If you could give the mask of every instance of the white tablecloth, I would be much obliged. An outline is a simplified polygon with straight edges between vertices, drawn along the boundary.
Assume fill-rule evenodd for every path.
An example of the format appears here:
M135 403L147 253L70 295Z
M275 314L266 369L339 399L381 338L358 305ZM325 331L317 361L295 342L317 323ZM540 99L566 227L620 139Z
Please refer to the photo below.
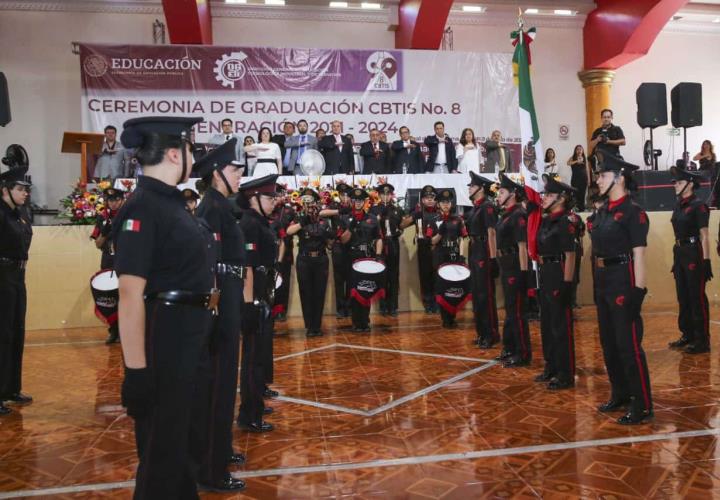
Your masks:
M433 186L437 189L446 188L454 188L457 198L457 204L465 206L471 205L468 194L469 175L461 174L406 174L380 175L375 174L371 175L348 175L320 176L320 186L336 185L340 182L360 186L361 182L366 182L368 186L375 186L382 180L394 185L396 198L405 198L408 189L419 189L428 184ZM303 182L317 181L318 177L294 176L279 176L278 183L287 185L288 189L295 189L303 186ZM130 181L134 189L134 179L116 179L115 188L124 188L124 184ZM189 188L195 190L195 184L198 179L191 179L186 183L178 186L179 189ZM493 174L482 174L488 178L496 180L497 176ZM247 182L253 178L243 178L241 182Z

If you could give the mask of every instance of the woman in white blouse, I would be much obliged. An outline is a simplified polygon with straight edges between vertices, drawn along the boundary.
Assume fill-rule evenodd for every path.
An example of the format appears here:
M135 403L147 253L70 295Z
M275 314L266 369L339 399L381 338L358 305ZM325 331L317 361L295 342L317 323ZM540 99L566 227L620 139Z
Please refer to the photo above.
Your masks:
M474 131L469 128L465 128L462 132L459 143L456 147L456 156L458 163L457 172L467 174L472 171L479 174L480 172L480 152L475 139Z
M556 159L556 154L553 148L548 148L545 153L544 161L545 165L544 173L549 174L558 174L558 167Z
M276 174L281 174L282 168L282 158L279 146L271 141L272 134L270 129L266 127L262 127L259 132L257 144L251 144L244 147L246 153L254 154L256 158L256 164L253 177L261 177Z

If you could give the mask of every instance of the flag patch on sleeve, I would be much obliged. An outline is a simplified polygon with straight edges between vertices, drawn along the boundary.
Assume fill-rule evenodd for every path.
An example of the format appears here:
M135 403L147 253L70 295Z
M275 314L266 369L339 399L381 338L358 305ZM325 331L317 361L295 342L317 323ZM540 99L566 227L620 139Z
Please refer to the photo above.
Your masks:
M253 251L257 250L257 245L254 243L246 243L245 248L248 251Z
M124 231L139 232L140 230L141 225L141 221L139 220L127 219L123 224L122 228Z
M217 241L221 241L221 234L219 233L213 233L214 240Z

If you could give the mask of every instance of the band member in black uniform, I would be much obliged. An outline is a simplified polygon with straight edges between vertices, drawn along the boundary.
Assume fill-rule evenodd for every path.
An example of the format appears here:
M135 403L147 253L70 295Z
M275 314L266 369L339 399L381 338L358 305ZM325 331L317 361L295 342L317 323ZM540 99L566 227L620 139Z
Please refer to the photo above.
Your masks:
M254 179L241 185L237 201L243 210L240 220L240 227L245 237L246 260L245 297L241 324L242 340L241 377L241 403L237 423L240 428L252 432L265 432L273 430L273 426L263 421L265 407L263 399L269 390L266 386L267 374L272 371L272 344L273 326L271 311L275 290L277 258L277 242L275 233L270 226L270 217L276 205L276 184L277 174Z
M196 475L192 465L190 445L191 411L199 375L199 362L209 338L213 309L217 306L218 294L214 287L214 250L210 233L206 226L187 211L184 198L175 187L188 179L192 163L192 154L189 131L202 118L162 117L134 118L125 122L121 140L127 148L138 148L137 157L144 170L136 189L116 217L112 234L116 251L115 270L119 277L119 312L120 334L126 374L122 386L122 403L135 421L135 431L139 462L136 480L135 499L175 498L197 498Z
M506 367L529 366L531 359L531 343L529 335L527 312L528 265L527 240L527 216L520 203L525 195L524 187L516 183L504 174L500 174L500 185L496 199L497 205L502 211L496 227L497 249L505 306L505 319L503 327L503 350L499 357Z
M469 256L468 260L471 273L474 321L477 336L476 343L481 349L489 349L499 341L498 321L495 291L495 280L499 275L499 270L496 254L497 249L496 240L497 211L492 198L495 193L491 190L495 182L479 175L474 172L470 172L471 181L469 185L469 195L473 204L473 208L465 213L465 223L470 237Z
M276 233L280 245L279 272L282 279L281 286L276 290L273 308L273 317L278 321L284 321L286 318L289 299L290 287L290 278L293 261L294 247L293 238L287 235L287 230L290 225L295 222L296 211L287 201L286 197L287 191L285 185L277 185L278 195L277 200L278 204L273 215L273 219L271 226Z
M574 386L575 370L574 328L571 309L576 247L576 221L569 208L576 190L572 187L557 180L552 176L544 174L545 187L542 202L542 208L545 213L537 234L537 249L539 257L539 289L541 336L545 368L543 372L534 379L538 382L548 382L547 388L551 390L567 389Z
M182 196L184 197L186 205L186 209L192 214L194 215L196 211L197 206L200 199L200 195L193 190L189 188L182 189Z
M645 354L642 347L643 325L641 314L642 303L647 292L645 285L645 254L649 224L646 213L631 200L629 193L636 185L631 173L639 168L613 156L600 153L596 155L600 194L609 200L598 212L593 222L591 234L595 264L596 300L601 343L612 392L609 400L598 408L601 412L619 411L629 405L629 411L616 422L626 425L639 424L652 418L653 410L650 379Z
M298 223L291 224L287 231L288 236L298 235L299 247L296 265L296 271L301 304L307 337L322 336L321 326L328 280L328 272L329 264L327 254L327 249L332 243L336 235L328 219L319 217L320 208L318 204L321 198L314 190L307 188L301 194L303 209L298 218Z
M396 317L398 313L400 252L399 238L402 233L401 223L405 220L412 222L411 218L406 216L404 210L393 203L394 186L386 183L376 187L381 202L370 208L370 213L377 216L383 238L383 251L386 267L385 275L386 279L386 293L384 298L380 300L380 314Z
M103 213L99 215L92 233L91 237L95 242L96 247L101 250L101 270L114 269L114 250L111 239L112 223L124 201L124 191L113 188L108 188L104 190L103 195L107 208ZM117 320L108 327L108 337L105 343L110 344L119 342L119 326Z
M349 193L352 189L349 185L342 183L336 186L340 201L334 201L320 211L320 216L328 219L336 235L332 245L333 276L335 292L336 318L346 318L350 316L350 307L349 300L350 286L349 282L351 265L348 246L340 241L341 237L344 232L341 222L351 212L352 208Z
M575 253L575 259L574 274L571 301L571 307L574 309L579 308L577 301L577 291L580 281L580 272L582 259L584 252L583 239L586 232L586 226L581 217L576 211L571 209L569 216L571 217L571 221L574 225ZM573 204L578 200L579 193L574 195Z
M452 212L454 197L450 190L442 190L438 193L437 200L440 210L439 216L435 223L428 226L425 236L431 239L433 247L433 256L436 270L441 264L454 263L464 263L464 258L461 253L460 243L462 238L468 235L463 219ZM440 294L437 290L436 298L439 302L443 328L453 328L457 326L455 318L457 311L448 304L439 301Z
M677 167L671 167L671 174L673 179L675 191L678 198L671 220L675 237L675 244L673 248L673 264L672 271L674 275L679 306L678 326L681 333L680 339L670 343L670 348L684 348L685 352L692 354L706 353L710 351L708 298L705 292L706 283L713 278L710 258L709 225L709 210L706 204L695 196L694 190L700 185L702 177L699 173L687 171Z
M342 242L348 244L351 263L358 259L368 258L383 259L383 241L377 217L366 212L364 205L368 195L365 190L357 188L351 191L350 197L353 204L351 213L345 217L344 225L346 229L341 238ZM352 296L350 300L353 331L360 332L370 332L369 320L370 304L361 303L358 297Z
M432 243L430 239L425 237L427 227L434 222L438 217L436 197L436 192L433 186L425 185L420 192L420 202L412 213L412 219L403 221L401 229L415 223L416 230L417 256L422 300L426 313L436 313L438 309L434 295L435 275L436 269L433 264Z
M204 488L216 491L236 491L244 488L244 482L233 478L228 471L228 464L241 465L246 461L244 455L234 453L232 447L232 430L238 381L241 315L244 302L245 240L237 220L233 214L233 206L227 198L237 192L244 167L236 162L236 137L219 146L194 164L195 173L209 186L195 214L207 223L212 233L215 244L217 263L216 267L217 283L221 293L217 316L209 342L204 384L196 401L201 422L197 423L201 452L198 481Z
M27 404L32 402L32 397L22 393L22 362L25 339L25 322L27 303L27 296L25 282L25 270L33 232L30 220L24 206L30 192L30 184L24 180L28 167L12 168L0 175L0 359L0 416L12 413L5 403L16 404Z

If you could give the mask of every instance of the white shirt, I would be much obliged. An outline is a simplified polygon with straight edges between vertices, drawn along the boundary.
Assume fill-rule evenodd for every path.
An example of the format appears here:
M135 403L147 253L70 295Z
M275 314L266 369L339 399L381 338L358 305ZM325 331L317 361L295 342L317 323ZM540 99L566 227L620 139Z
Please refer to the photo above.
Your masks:
M480 172L480 154L479 149L477 146L473 149L465 150L463 144L457 144L456 149L456 157L458 161L458 172L468 174L473 171L479 174Z
M447 164L446 150L445 141L445 137L441 138L436 136L438 140L438 153L434 163L439 164Z
M338 134L334 135L335 140L335 144L336 144L338 148L341 148L343 144L342 136L341 134Z
M268 143L258 143L254 145L256 149L255 150L256 160L264 159L273 159L277 160L282 161L281 151L279 146L275 143L272 142ZM268 148L265 150L261 150L256 148Z

